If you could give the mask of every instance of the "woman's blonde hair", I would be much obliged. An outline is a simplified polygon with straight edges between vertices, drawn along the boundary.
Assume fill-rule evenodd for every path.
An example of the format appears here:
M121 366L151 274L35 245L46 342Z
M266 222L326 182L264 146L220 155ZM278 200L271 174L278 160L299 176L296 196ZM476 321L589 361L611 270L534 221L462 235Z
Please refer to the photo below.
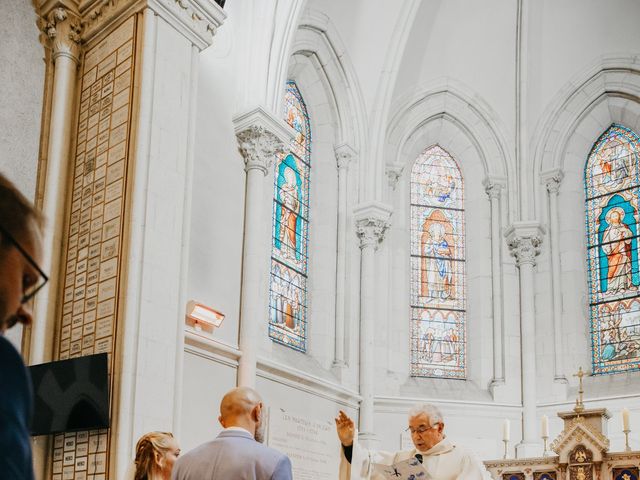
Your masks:
M171 432L156 432L158 431L145 434L139 439L136 446L135 465L135 473L134 480L150 480L152 474L158 467L156 461L156 453L162 457L170 448L170 439L174 438Z

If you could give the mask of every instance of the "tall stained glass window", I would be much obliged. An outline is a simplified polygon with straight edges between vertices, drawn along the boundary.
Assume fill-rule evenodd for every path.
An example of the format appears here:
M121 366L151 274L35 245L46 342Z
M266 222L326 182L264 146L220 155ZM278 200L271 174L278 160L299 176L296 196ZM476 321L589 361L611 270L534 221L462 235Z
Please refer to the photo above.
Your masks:
M295 130L296 134L288 152L278 158L275 165L270 283L269 336L275 341L300 351L306 351L307 326L307 280L308 258L309 202L310 149L311 143L310 121L304 101L295 82L288 81L284 105L284 117L288 124Z
M425 150L417 159L412 168L410 193L411 239L411 375L416 376L464 379L466 375L466 331L465 254L463 186L461 171L455 161L444 149L436 145Z
M623 372L640 368L640 274L638 266L638 200L640 184L639 156L640 150L640 137L624 126L613 124L595 143L586 162L585 175L589 300L591 328L593 373L600 374Z

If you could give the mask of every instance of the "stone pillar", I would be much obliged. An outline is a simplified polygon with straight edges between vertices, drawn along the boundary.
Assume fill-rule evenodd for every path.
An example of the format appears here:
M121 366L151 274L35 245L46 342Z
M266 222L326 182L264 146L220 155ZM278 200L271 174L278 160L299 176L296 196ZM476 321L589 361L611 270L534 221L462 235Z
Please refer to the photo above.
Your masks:
M239 360L237 386L255 387L258 341L266 332L268 291L263 287L265 279L268 275L268 257L264 256L262 245L270 238L266 233L269 224L263 215L265 178L269 172L276 155L282 154L293 138L291 130L283 120L278 119L261 108L259 108L234 118L235 130L241 152L245 161L246 181L244 235L241 296L239 345L242 355Z
M521 346L521 372L523 416L522 428L523 436L521 443L516 446L516 454L518 458L533 457L540 454L538 446L536 417L536 387L535 338L535 294L534 269L542 240L543 231L537 222L516 222L505 233L511 253L515 258L519 272L520 286L519 290L520 304Z
M362 398L359 424L360 438L364 445L370 445L375 441L374 428L374 386L375 368L374 353L376 305L375 284L375 253L385 234L390 224L391 209L386 205L375 202L371 202L357 207L354 212L356 224L356 232L360 240L361 256L360 289L360 363L359 367L360 377L360 394Z
M36 298L35 308L37 321L33 325L31 333L30 363L40 363L52 360L53 348L52 333L55 328L55 318L57 305L56 294L60 285L60 253L63 241L64 217L69 169L73 162L69 160L73 125L76 78L80 55L80 17L73 11L60 7L56 7L43 12L39 23L43 32L46 46L51 49L51 58L54 65L50 112L50 122L48 126L45 183L42 201L42 210L46 220L43 239L44 251L42 269L50 275L50 282Z
M44 209L53 213L62 237L59 243L51 233L48 247L60 260L60 266L51 265L51 277L62 279L46 300L56 324L42 332L34 332L34 352L55 336L53 359L64 359L99 353L109 353L111 405L111 429L54 435L50 454L41 456L43 467L36 470L39 477L74 479L124 478L137 437L146 430L174 430L180 405L182 342L185 302L185 232L190 230L190 205L198 62L199 52L210 45L226 14L214 3L195 0L168 2L137 0L105 2L80 10L78 0L38 2L46 11L41 25L51 40L55 65L46 166ZM79 76L76 80L77 57L81 59ZM75 458L72 463L61 460L63 456ZM60 47L72 40L71 50ZM65 132L57 120L66 121ZM83 12L75 18L69 12ZM63 2L68 11L58 8Z
M552 281L552 296L553 308L552 317L554 341L554 381L557 383L568 384L564 372L563 358L564 350L562 344L562 305L561 282L560 274L561 270L559 235L558 192L564 175L561 170L555 170L546 173L543 177L544 182L548 193L550 242L550 257Z
M484 182L485 190L490 200L491 216L491 234L492 282L492 306L493 328L493 378L491 383L492 391L505 383L504 360L504 335L503 312L502 283L502 267L501 248L502 244L500 199L503 186L498 180L486 178Z
M348 172L349 165L356 156L355 150L347 144L342 144L335 147L335 152L337 164L338 182L338 209L337 242L336 277L336 300L335 323L335 341L333 366L340 368L346 366L345 351L345 304L347 248L347 216Z

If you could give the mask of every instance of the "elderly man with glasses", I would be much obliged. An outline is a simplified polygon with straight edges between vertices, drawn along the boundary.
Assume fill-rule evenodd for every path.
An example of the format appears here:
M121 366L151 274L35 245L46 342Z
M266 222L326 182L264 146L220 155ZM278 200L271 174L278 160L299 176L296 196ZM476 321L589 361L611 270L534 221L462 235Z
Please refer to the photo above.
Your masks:
M27 370L19 353L4 336L5 331L18 323L28 325L31 321L30 301L36 293L47 281L47 277L38 265L42 254L41 219L40 215L7 178L0 174L0 478L20 480L33 478L33 470L29 426L33 400L30 381Z
M425 472L425 476L419 478L438 480L490 480L491 476L476 455L463 447L451 443L444 435L444 421L438 408L429 404L423 403L414 406L409 412L409 429L415 448L407 451L391 452L381 452L365 451L357 445L357 437L353 420L341 411L335 420L338 436L342 445L342 457L340 469L340 480L354 480L359 479L382 480L386 478L375 465L393 465L414 458L418 460Z

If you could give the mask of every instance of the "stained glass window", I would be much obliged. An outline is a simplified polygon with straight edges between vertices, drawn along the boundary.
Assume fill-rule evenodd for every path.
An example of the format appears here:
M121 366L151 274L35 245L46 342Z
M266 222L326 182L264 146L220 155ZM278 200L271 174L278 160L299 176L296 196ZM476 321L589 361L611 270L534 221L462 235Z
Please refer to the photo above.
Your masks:
M453 158L437 144L425 150L417 159L412 168L410 193L411 239L411 376L465 379L466 375L466 335L465 320L466 316L464 211L463 194L463 181L460 169Z
M310 121L304 101L296 84L290 80L287 84L284 106L284 119L295 130L296 135L288 151L277 159L275 166L274 181L273 220L270 280L269 335L272 340L300 351L306 351L307 326L307 281L308 259L309 202L310 147L311 143Z
M640 139L636 133L621 125L613 124L595 143L587 160L585 170L586 213L589 301L592 345L592 365L594 374L617 373L640 368L640 274L638 266L638 199L640 183L639 168Z

